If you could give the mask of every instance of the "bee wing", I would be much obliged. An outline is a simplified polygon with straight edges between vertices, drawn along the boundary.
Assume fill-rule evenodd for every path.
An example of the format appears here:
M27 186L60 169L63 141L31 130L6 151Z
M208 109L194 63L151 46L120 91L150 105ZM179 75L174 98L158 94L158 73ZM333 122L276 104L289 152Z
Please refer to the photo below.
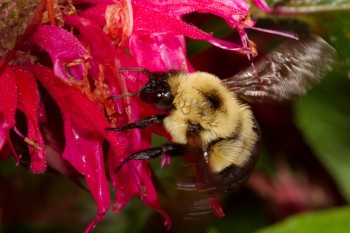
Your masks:
M209 157L208 152L206 147L203 143L202 139L199 133L192 134L187 134L187 151L183 154L189 164L193 166L195 173L196 180L197 184L196 185L198 190L213 190L217 189L217 181L214 175L209 166Z
M310 35L298 41L292 40L283 43L265 57L256 63L254 68L251 66L230 78L223 80L230 90L249 102L276 102L289 100L306 93L306 91L319 82L323 75L331 69L337 55L336 50L332 47L320 37L315 35Z
M182 213L183 217L187 219L190 218L194 219L197 218L202 218L212 213L219 217L223 217L224 215L222 208L216 198L216 193L220 190L217 178L211 170L208 161L209 157L207 149L204 145L201 137L199 133L187 134L187 150L184 151L184 157L186 160L186 168L182 170L182 175L190 171L192 176L184 180L179 180L177 183L177 188L182 192L181 199L181 205L184 207ZM186 201L186 195L192 197Z

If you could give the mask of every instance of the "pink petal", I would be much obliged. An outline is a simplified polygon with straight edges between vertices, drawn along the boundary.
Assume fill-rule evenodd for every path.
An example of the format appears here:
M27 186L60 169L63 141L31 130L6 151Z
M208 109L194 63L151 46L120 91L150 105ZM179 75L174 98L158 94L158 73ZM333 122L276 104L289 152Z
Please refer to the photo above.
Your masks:
M259 28L255 27L251 27L251 29L258 31L260 31L273 34L278 35L289 38L298 40L298 36L294 33L288 32L279 31L267 29Z
M134 32L136 35L140 34L163 35L161 34L181 35L186 36L192 39L201 40L206 40L214 45L231 50L237 50L241 49L241 46L225 41L220 42L220 39L214 39L211 34L206 33L193 26L190 25L177 18L152 9L147 8L134 4L133 7L134 12L133 13L135 17L134 20Z
M98 25L102 27L103 26L106 24L105 13L107 6L110 5L109 3L107 4L100 4L98 5L79 12L78 15L79 17L83 17L91 20L98 24Z
M67 177L74 183L79 187L84 190L88 191L86 187L83 185L81 180L80 179L80 173L78 173L76 169L66 160L62 158L62 152L64 148L63 147L61 152L61 150L56 150L55 146L55 142L54 142L48 138L46 134L45 136L45 140L49 139L51 141L46 141L45 150L47 155L50 155L45 159L47 159L47 163L50 168L54 169L58 172ZM44 131L44 135L45 134L49 133L47 129ZM42 124L41 127L43 129Z
M95 80L103 80L104 83L108 84L108 96L106 96L107 92L100 93L95 97L104 102L110 96L122 94L128 92L127 86L124 77L117 69L119 69L118 65L121 65L125 56L118 54L107 36L97 24L91 20L80 17L68 16L64 17L66 23L78 29L81 35L81 40L89 46L92 59L90 59L91 69L91 77ZM125 123L132 120L131 119L130 98L126 98L122 100L110 100L105 103L106 105L110 104L114 104L113 108L115 108L115 117L118 124ZM136 87L140 89L140 82Z
M73 86L67 84L56 78L51 70L45 67L34 65L30 65L30 68L42 84L49 92L60 108L64 116L70 121L74 128L98 134L108 140L113 150L125 156L127 155L126 151L127 145L123 139L125 138L125 134L119 133L106 132L105 128L109 127L110 125L105 116L102 108L97 103L92 101L82 94ZM80 167L75 167L80 171L83 169Z
M135 194L147 205L153 208L165 217L165 225L170 226L171 221L167 213L161 208L156 191L151 180L151 173L149 169L147 161L129 161L118 173L114 173L114 170L120 163L126 155L130 155L135 152L150 147L150 140L141 140L139 130L134 130L129 134L129 138L125 138L121 139L127 144L131 141L133 143L129 145L128 151L124 151L125 154L118 154L122 151L117 151L117 152L110 150L108 154L108 162L111 172L112 186L117 190L116 199L113 205L113 210L118 213L129 201ZM150 133L146 136L150 138Z
M223 218L225 215L219 202L216 198L216 197L213 196L209 198L210 204L212 208L215 215L216 216L220 218Z
M135 0L134 3L135 4L156 10L162 12L166 12L170 15L182 15L190 13L195 11L203 13L211 13L219 16L220 17L230 19L233 15L238 16L242 16L247 14L250 6L246 1L242 0L237 1L233 0L190 0L186 1L178 0Z
M50 69L36 65L30 65L31 70L49 92L60 108L64 117L64 125L66 140L66 147L64 153L64 157L71 162L74 167L84 176L95 200L98 206L98 216L104 215L109 207L109 192L107 180L105 174L102 150L102 143L103 137L109 141L114 151L125 153L125 148L127 145L121 143L121 140L114 134L106 133L104 128L109 127L109 123L106 119L103 111L98 104L90 100L74 87L67 84L55 77L53 73Z
M73 125L73 124L66 114L64 117L64 129L66 141L66 145L62 157L68 161L84 176L91 193L97 204L98 209L97 211L99 215L104 215L110 206L109 188L104 166L104 160L102 148L103 138L94 132L90 132Z
M88 226L84 231L84 233L88 233L92 230L93 230L96 225L103 219L105 215L103 214L98 214L96 217Z
M65 15L64 17L65 23L78 29L81 35L82 40L87 42L91 51L91 54L94 60L98 60L103 65L109 64L110 65L114 65L115 61L116 53L114 48L111 42L107 36L95 22L88 19L82 17L72 16Z
M61 28L53 26L43 25L38 27L34 34L31 36L30 40L34 43L41 47L50 54L53 63L55 75L63 80L70 81L79 80L83 79L86 72L83 63L90 57L89 53L74 35Z
M27 137L34 142L40 146L41 150L39 150L36 148L29 146L29 152L31 156L31 163L30 168L33 173L42 173L46 171L46 161L44 143L39 127L39 118L38 120L39 112L39 97L38 88L35 79L32 74L26 71L22 70L18 68L14 68L13 70L16 76L16 81L18 92L17 102L18 108L25 114L27 121L28 133Z
M139 174L143 181L146 188L140 197L143 202L147 205L158 211L165 218L164 225L169 229L171 226L171 220L169 216L163 208L162 208L158 199L157 193L152 182L151 177L150 171L145 169L141 169L141 165L138 170Z
M64 114L68 114L73 123L85 130L94 131L107 139L111 144L115 150L116 150L125 146L121 144L115 134L106 133L105 128L110 127L109 123L105 117L103 110L98 103L91 100L83 94L74 86L69 85L55 77L54 73L48 68L42 66L31 64L29 67L35 76L48 91L53 98L57 103Z
M147 205L159 212L165 219L164 225L170 228L171 222L170 218L166 212L161 206L158 199L157 193L152 182L151 178L151 174L146 161L141 162L139 161L131 161L123 167L119 172L112 177L113 182L116 187L117 191L116 199L113 205L113 209L117 214L125 206L134 195L136 195ZM109 153L110 164L112 164L111 160L113 160L114 155Z
M17 102L17 94L16 77L10 68L6 68L0 77L0 85L1 89L0 94L0 151L4 146L6 142L9 138L9 132L11 128L15 127L15 114ZM0 61L0 66L2 65L2 61Z
M269 13L272 12L272 8L270 7L269 6L265 1L266 0L253 0L255 5L259 8Z
M133 35L130 39L129 43L131 52L136 55L135 57L138 65L146 68L153 71L166 71L170 69L175 69L184 71L188 70L189 63L186 57L186 53L184 39L182 36L167 35L155 36L143 34L144 35ZM157 59L148 59L151 57L157 57Z
M211 38L211 35L200 30L186 23L179 19L149 8L145 8L144 6L133 5L134 23L134 33L156 34L160 34L171 33L175 35L185 35L193 39L199 39L206 40Z
M163 155L161 162L160 168L161 167L162 169L165 165L165 164L169 166L170 166L170 156L166 155Z

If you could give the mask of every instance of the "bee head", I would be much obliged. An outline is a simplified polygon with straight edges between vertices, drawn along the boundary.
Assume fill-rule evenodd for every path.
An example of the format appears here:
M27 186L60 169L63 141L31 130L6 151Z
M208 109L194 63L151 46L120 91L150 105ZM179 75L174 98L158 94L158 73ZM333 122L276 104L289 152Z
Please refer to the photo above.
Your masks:
M174 97L173 96L171 92L171 89L168 83L168 78L173 75L179 72L175 71L170 71L168 72L159 72L149 73L149 77L150 79L144 86L141 90L139 95L141 99L145 102L152 104L157 108L160 109L167 110L171 109L173 102Z
M109 97L108 99L122 98L137 95L145 102L154 105L156 108L164 110L170 110L172 107L174 98L171 92L171 89L168 83L168 78L179 73L179 71L173 70L166 72L151 72L145 69L141 68L125 68L120 71L139 71L143 72L148 75L149 81L141 88L138 91L121 95Z

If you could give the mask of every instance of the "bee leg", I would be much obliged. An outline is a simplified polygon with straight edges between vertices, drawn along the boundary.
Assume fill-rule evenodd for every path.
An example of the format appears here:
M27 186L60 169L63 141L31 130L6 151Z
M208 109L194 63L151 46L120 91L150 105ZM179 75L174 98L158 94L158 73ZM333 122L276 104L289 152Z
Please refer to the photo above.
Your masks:
M124 164L131 160L147 160L154 159L164 154L170 155L171 156L175 156L180 155L182 150L183 150L184 145L180 144L173 143L171 144L166 144L161 147L157 147L144 150L135 153L129 157L123 160L120 164L114 171L115 173L119 171Z
M165 114L158 114L160 115L156 115L148 117L143 118L136 121L120 127L118 128L112 128L114 127L109 128L105 128L105 130L110 131L124 131L136 128L145 128L149 126L153 123L155 122L158 123L162 123L164 118L168 115Z

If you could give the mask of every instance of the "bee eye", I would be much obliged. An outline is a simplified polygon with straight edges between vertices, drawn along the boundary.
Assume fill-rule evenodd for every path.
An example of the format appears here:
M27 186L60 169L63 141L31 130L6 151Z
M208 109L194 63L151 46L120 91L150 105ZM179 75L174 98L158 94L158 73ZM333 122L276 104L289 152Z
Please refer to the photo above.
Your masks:
M153 104L154 104L156 108L166 110L171 108L172 104L173 98L170 92L171 91L153 91L155 92L142 93L140 96L142 100L148 103Z
M148 102L156 104L159 102L163 101L162 100L163 93L161 92L152 92L151 94L150 92L146 98L148 101Z
M159 109L170 109L172 105L173 99L170 93L171 92L159 92L161 93L156 93L155 102L154 102L156 107Z

